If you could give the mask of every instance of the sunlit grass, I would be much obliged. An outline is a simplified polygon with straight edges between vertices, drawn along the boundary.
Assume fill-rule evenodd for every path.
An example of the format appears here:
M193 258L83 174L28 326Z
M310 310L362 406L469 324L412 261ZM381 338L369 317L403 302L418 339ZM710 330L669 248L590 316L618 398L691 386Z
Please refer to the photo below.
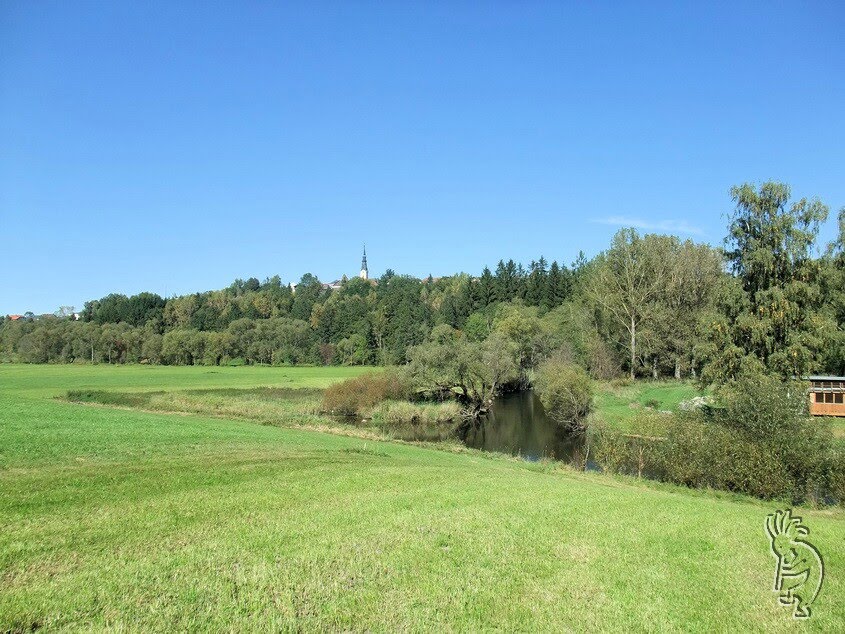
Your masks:
M470 452L455 453L203 415L178 415L75 404L51 398L73 389L129 391L158 392L164 401L214 388L216 395L204 404L225 406L225 398L241 398L240 407L273 393L260 386L281 386L278 400L309 402L308 392L283 391L331 382L333 369L312 369L285 384L280 368L254 369L250 376L224 373L231 385L215 384L198 367L153 380L140 373L81 375L47 367L50 378L0 367L0 489L0 631L35 629L170 631L188 630L525 631L570 629L584 631L785 631L795 629L787 608L779 607L771 587L774 565L762 521L775 505L737 497L573 471L550 463L532 464ZM845 512L800 510L829 571L807 630L845 631Z
M200 366L92 365L22 365L0 364L0 392L12 391L22 396L64 396L68 390L88 389L126 391L181 391L190 389L275 387L310 388L324 388L334 382L370 371L380 371L376 368L350 367L268 367L260 366L224 367Z
M677 411L680 402L706 394L693 383L677 381L644 381L630 382L597 382L594 389L594 406L596 415L609 424L624 429L629 421L645 408L650 408L661 411Z

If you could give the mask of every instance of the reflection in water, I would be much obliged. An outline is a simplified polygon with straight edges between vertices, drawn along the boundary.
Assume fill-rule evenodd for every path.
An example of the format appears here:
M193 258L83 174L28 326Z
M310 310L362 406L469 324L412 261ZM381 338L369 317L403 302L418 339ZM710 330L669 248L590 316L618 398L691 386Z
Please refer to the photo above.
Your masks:
M479 449L519 455L532 460L547 458L569 462L583 466L584 433L574 432L548 418L538 397L531 390L504 396L495 401L488 415L479 421L468 425L461 431L461 438L467 446Z

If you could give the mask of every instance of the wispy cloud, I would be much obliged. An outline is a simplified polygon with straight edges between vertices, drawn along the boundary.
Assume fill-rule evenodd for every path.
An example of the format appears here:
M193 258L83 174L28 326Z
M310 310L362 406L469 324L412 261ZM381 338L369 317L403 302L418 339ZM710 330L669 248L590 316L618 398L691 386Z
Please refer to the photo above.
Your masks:
M649 221L620 215L616 215L597 219L593 222L613 226L632 227L643 230L650 231L657 231L675 234L682 234L698 236L705 236L705 232L700 228L692 225L686 221L669 219L656 221Z

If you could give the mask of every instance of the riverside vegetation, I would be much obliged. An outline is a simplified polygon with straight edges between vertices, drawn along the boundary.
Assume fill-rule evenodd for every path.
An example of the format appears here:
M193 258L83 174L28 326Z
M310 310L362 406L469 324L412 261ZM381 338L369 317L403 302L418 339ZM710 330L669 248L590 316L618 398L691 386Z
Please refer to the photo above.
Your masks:
M709 401L711 405L686 410L676 398L688 392L670 384L640 392L638 402L625 383L598 385L602 398L596 408L591 394L595 388L585 375L553 360L542 367L539 375L555 378L551 385L541 378L536 383L554 411L565 411L563 424L572 432L585 432L585 454L574 466L585 468L587 458L604 471L646 477L696 488L717 489L788 502L821 505L845 501L845 443L836 442L829 421L807 417L805 391L800 384L784 387L777 379L761 377L722 388ZM414 372L395 368L382 372L368 372L331 384L325 391L315 388L267 387L137 391L77 389L66 392L67 400L156 411L190 413L246 419L268 425L298 426L366 437L418 441L449 441L453 447L463 426L483 424L461 405L462 392L430 391L428 382L415 383ZM628 395L629 418L621 421L616 418L613 393ZM570 418L575 406L579 418Z

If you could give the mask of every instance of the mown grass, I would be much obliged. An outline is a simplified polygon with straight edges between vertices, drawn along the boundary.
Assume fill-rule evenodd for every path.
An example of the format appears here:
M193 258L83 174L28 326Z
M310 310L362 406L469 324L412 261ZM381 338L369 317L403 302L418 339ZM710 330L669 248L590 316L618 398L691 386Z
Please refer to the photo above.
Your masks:
M272 387L325 388L338 381L381 369L358 367L277 367L255 366L231 367L188 366L104 365L38 365L0 364L0 390L12 391L22 396L63 396L70 390L163 391L199 389Z
M663 381L610 382L596 382L594 394L594 412L606 423L624 429L629 421L639 412L646 408L665 411L677 411L680 402L706 394L691 382Z
M489 630L788 631L796 625L771 591L774 566L762 521L778 505L568 470L555 465L523 463L473 452L455 453L198 415L175 415L79 405L47 398L81 386L69 367L66 381L56 374L36 387L20 387L22 379L0 385L0 629L233 630ZM845 512L801 510L827 566L825 585L806 630L845 631ZM326 369L288 387L333 380ZM214 387L184 372L182 389ZM253 387L271 384L274 368L266 376L252 375ZM104 376L108 388L129 391L130 384ZM145 391L169 391L180 386L149 383ZM245 378L231 375L234 385L249 387ZM84 389L100 389L88 375Z

